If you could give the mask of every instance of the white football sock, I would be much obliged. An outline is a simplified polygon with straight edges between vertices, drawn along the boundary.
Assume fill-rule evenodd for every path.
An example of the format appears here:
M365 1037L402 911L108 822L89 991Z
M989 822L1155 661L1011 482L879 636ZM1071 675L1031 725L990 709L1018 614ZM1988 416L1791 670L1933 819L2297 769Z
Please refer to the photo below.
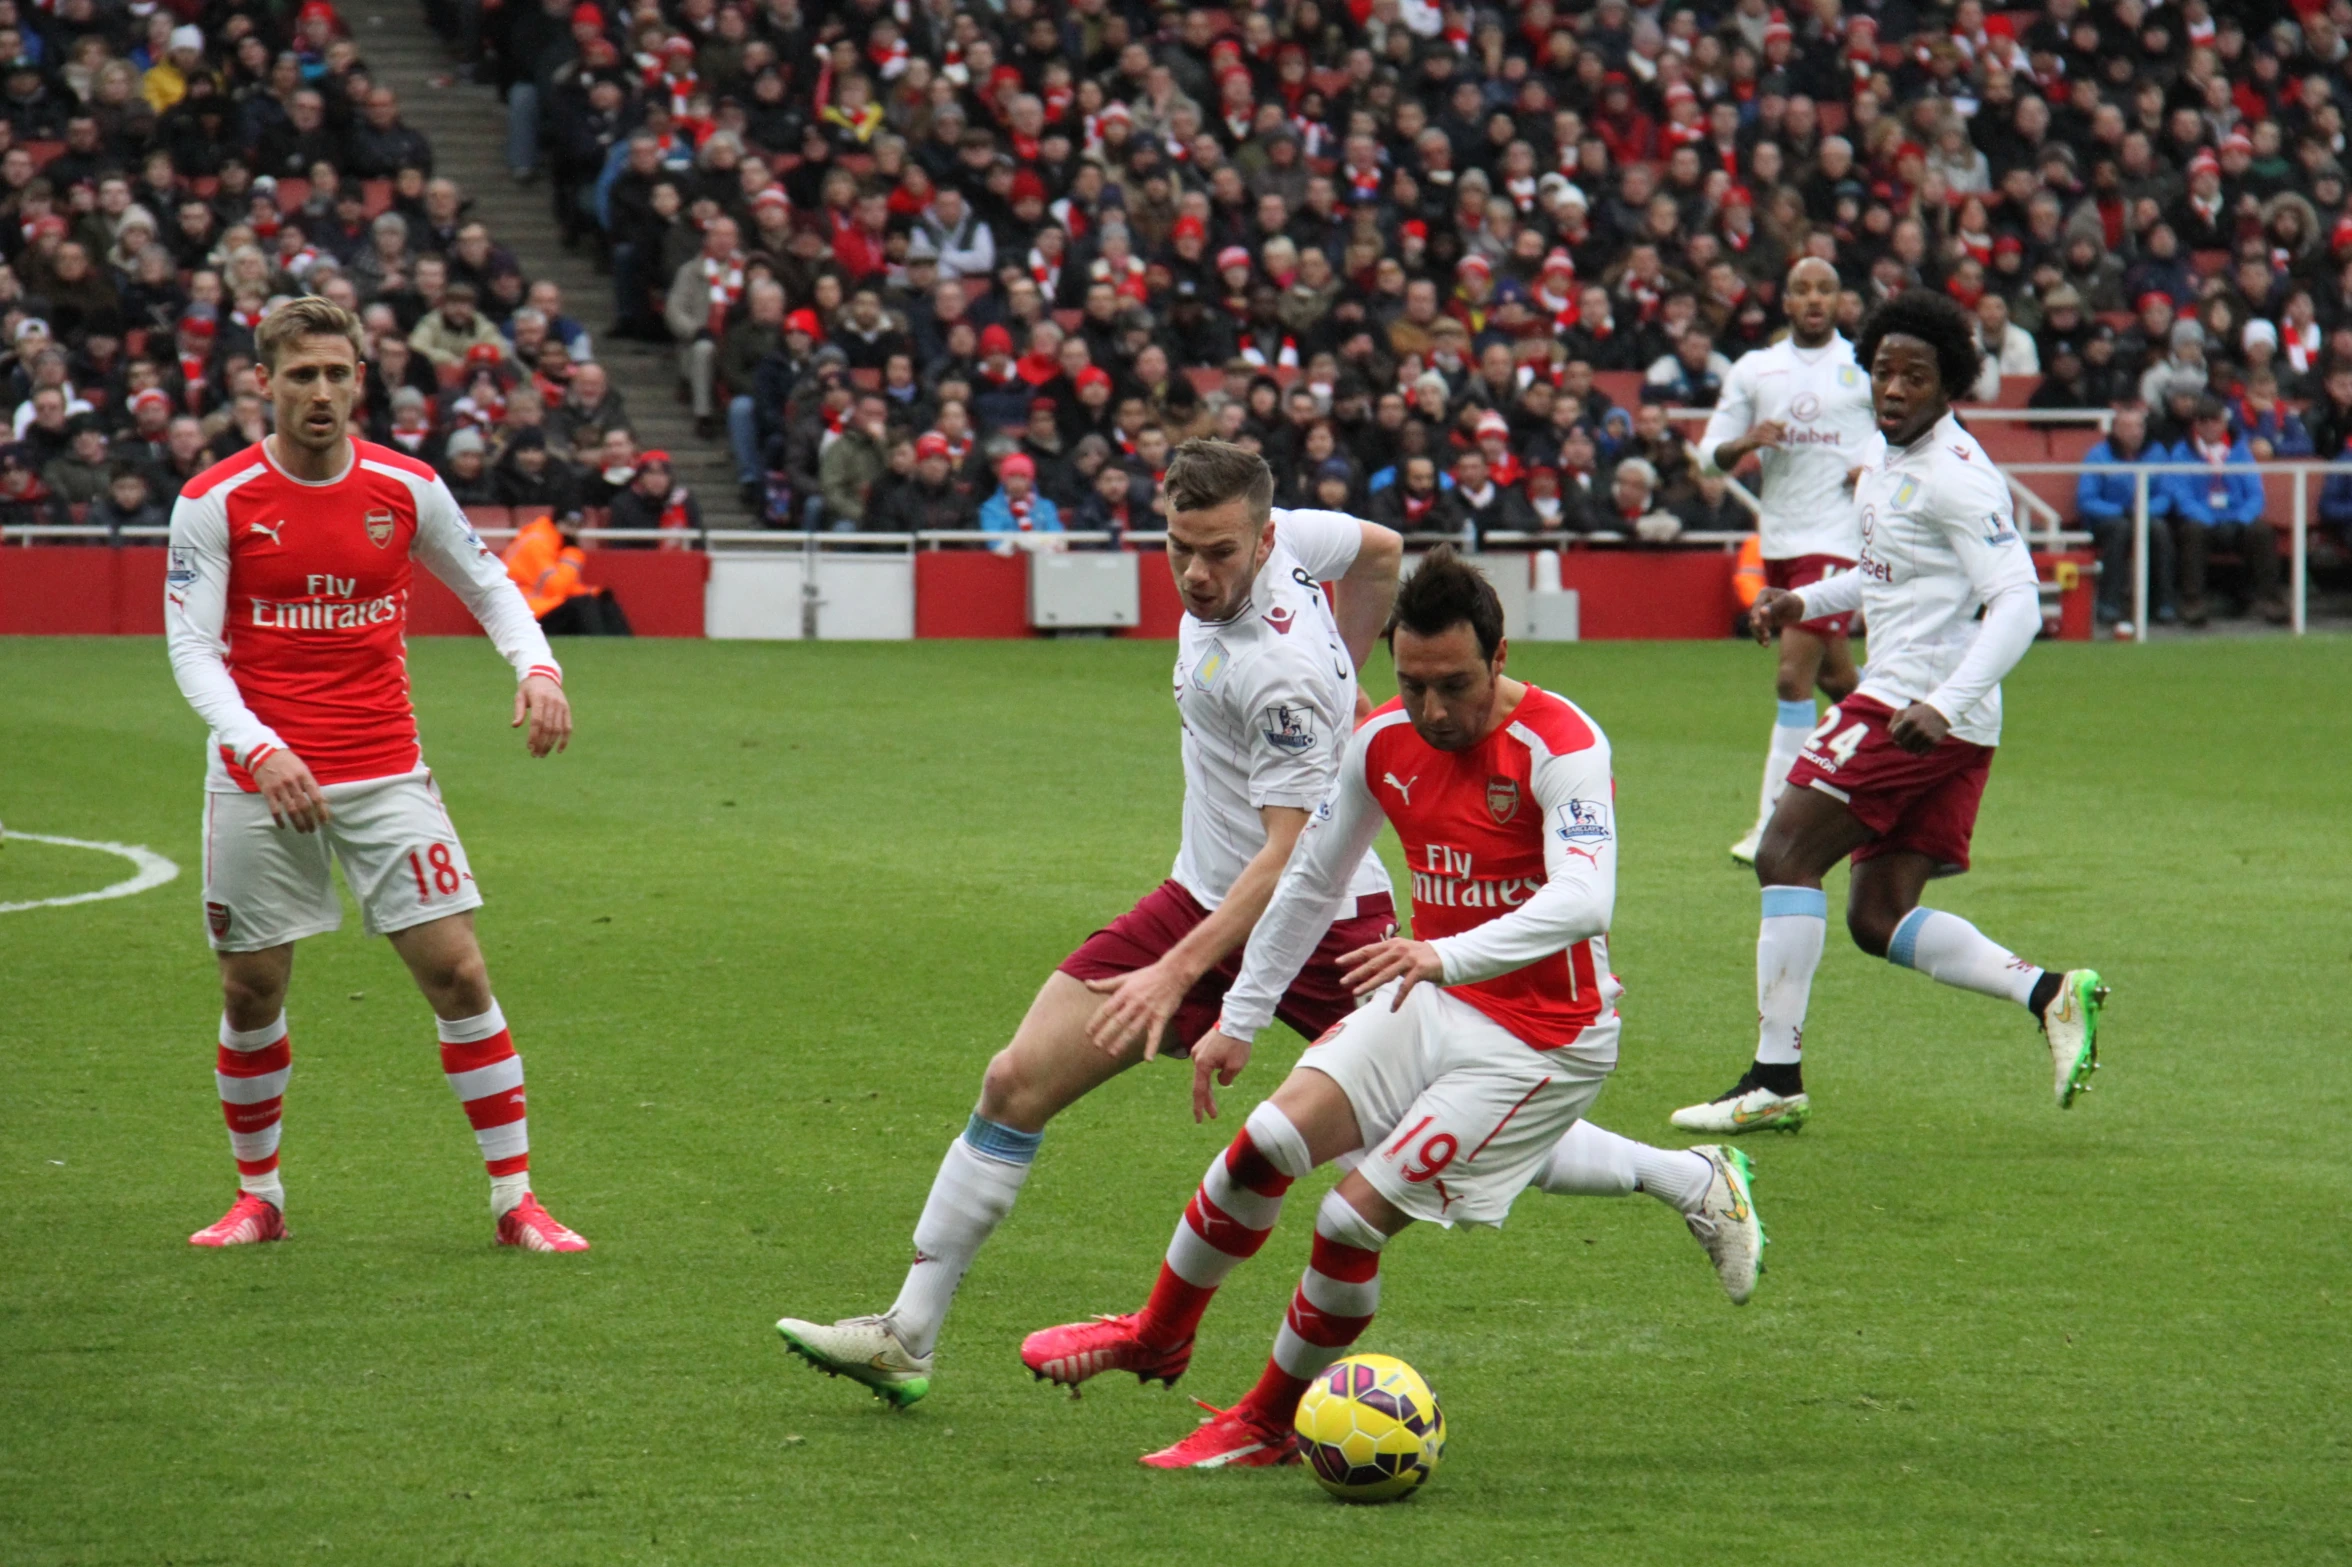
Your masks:
M281 1176L276 1171L266 1175L255 1176L239 1175L240 1190L266 1201L283 1213L286 1205L285 1194Z
M506 1175L492 1176L490 1204L494 1219L501 1218L519 1206L532 1189L528 1171Z
M1826 893L1820 888L1769 886L1761 890L1762 913L1757 944L1757 979L1759 1036L1755 1060L1766 1065L1800 1063L1802 1028L1808 1004L1810 986L1823 953L1826 933Z
M1760 826L1768 821L1785 786L1786 779L1806 740L1819 721L1812 700L1780 701L1775 724L1772 728L1762 782L1758 822Z
M1026 1133L985 1120L975 1113L944 1159L914 1232L917 1257L890 1312L902 1344L916 1356L931 1352L956 1291L978 1251L1010 1211L1030 1171L1042 1133Z
M1990 940L1964 918L1919 906L1900 922L1889 944L1887 959L1898 966L1916 969L1943 983L2027 1006L2043 971Z
M1685 1213L1697 1211L1712 1179L1712 1167L1704 1157L1689 1151L1658 1149L1580 1120L1557 1142L1537 1183L1547 1193L1558 1195L1621 1196L1642 1190Z

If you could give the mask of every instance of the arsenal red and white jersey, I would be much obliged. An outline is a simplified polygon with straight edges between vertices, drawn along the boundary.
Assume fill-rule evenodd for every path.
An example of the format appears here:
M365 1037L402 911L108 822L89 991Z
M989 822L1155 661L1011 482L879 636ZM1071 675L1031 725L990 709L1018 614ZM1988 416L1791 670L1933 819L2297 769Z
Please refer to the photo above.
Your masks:
M295 479L276 465L265 440L212 467L189 483L173 510L166 590L167 637L176 679L212 732L209 789L254 791L251 769L277 747L292 748L323 785L402 775L421 769L421 751L405 670L405 631L413 560L420 560L466 602L518 676L561 673L529 608L431 467L388 448L354 440L352 461L339 478L316 482Z
M1609 748L1599 728L1574 704L1531 685L1501 727L1468 751L1445 752L1423 742L1396 700L1386 704L1356 731L1334 792L1315 815L1247 949L1241 974L1227 994L1221 1027L1238 1038L1254 1036L1336 912L1348 865L1370 845L1384 816L1398 831L1412 877L1412 935L1436 946L1449 990L1539 1051L1573 1044L1586 1029L1611 1019L1621 988L1608 968L1607 931L1613 911L1616 848Z

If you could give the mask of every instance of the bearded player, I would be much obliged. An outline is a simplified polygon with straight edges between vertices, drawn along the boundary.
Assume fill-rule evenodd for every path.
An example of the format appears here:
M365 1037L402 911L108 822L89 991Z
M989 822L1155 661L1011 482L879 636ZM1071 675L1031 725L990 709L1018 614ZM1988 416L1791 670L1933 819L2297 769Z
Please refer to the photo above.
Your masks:
M1881 305L1863 326L1857 355L1869 368L1879 434L1856 483L1863 548L1855 569L1793 591L1766 587L1751 613L1759 641L1801 620L1863 610L1871 635L1859 690L1830 709L1807 739L1756 854L1763 901L1757 951L1759 1035L1755 1059L1737 1085L1714 1100L1675 1111L1674 1126L1718 1134L1801 1127L1809 1112L1800 1052L1811 983L1826 941L1825 873L1852 858L1846 926L1863 952L2028 1009L2046 1034L2057 1106L2067 1109L2089 1083L2105 989L2096 970L2049 971L2018 958L1960 917L1920 905L1928 881L1967 870L1973 825L2002 727L2001 683L2041 630L2036 567L2015 525L2008 485L1973 436L1951 415L1951 397L1975 383L1981 360L1970 318L1947 297L1915 289Z
M1858 516L1845 479L1874 435L1868 381L1833 324L1841 289L1837 273L1826 261L1810 257L1798 261L1785 279L1783 300L1792 327L1789 337L1743 356L1734 366L1698 447L1704 462L1727 474L1753 453L1761 453L1760 538L1766 584L1786 591L1850 568L1859 549ZM1733 858L1749 865L1796 756L1817 721L1813 693L1817 688L1835 702L1853 691L1858 679L1847 637L1849 615L1826 614L1781 628L1776 682L1779 706L1768 749L1756 825L1730 848Z
M1186 787L1180 847L1169 879L1075 951L1041 987L1010 1043L991 1060L965 1131L948 1149L915 1230L915 1259L890 1310L826 1324L787 1316L776 1324L789 1349L823 1371L856 1379L901 1408L928 1393L937 1338L960 1281L1029 1178L1047 1123L1069 1104L1131 1066L1206 1033L1309 814L1327 794L1358 707L1356 670L1386 621L1395 592L1402 543L1392 531L1333 512L1271 510L1272 472L1258 455L1231 444L1200 439L1180 447L1167 472L1169 560L1184 607L1174 679ZM1307 1038L1317 1037L1352 1012L1356 998L1341 979L1340 955L1380 940L1396 928L1387 872L1367 847L1348 866L1328 927L1282 988L1274 1013ZM1611 1196L1643 1189L1650 1148L1596 1131L1561 1153L1560 1190ZM1132 1345L1107 1346L1087 1365L1173 1380L1189 1361L1189 1342L1138 1353ZM1336 583L1331 602L1317 584Z
M1503 611L1490 583L1448 549L1439 549L1402 587L1390 633L1400 696L1356 730L1325 801L1252 935L1216 1027L1193 1046L1195 1114L1215 1112L1211 1082L1232 1083L1283 992L1324 937L1384 819L1396 826L1412 876L1414 936L1370 942L1343 955L1343 984L1371 1000L1319 1039L1213 1166L1187 1211L1145 1309L1107 1323L1130 1342L1189 1352L1196 1326L1229 1270L1272 1229L1287 1186L1324 1162L1358 1156L1317 1210L1311 1260L1257 1384L1241 1402L1143 1463L1160 1468L1262 1466L1292 1459L1292 1414L1307 1383L1358 1340L1377 1307L1381 1249L1412 1221L1499 1225L1521 1189L1541 1179L1617 1064L1619 1024L1607 954L1617 854L1609 744L1573 703L1504 676ZM1748 1197L1745 1157L1714 1147L1660 1154L1698 1230L1752 1278L1764 1238ZM1033 1333L1022 1352L1034 1371L1079 1360L1103 1347L1105 1320ZM1082 1381L1083 1363L1055 1380Z
M361 384L361 326L352 314L314 295L273 308L256 331L257 375L273 407L275 433L191 480L173 510L166 596L168 648L178 686L211 730L205 799L203 900L225 997L215 1075L239 1174L240 1196L220 1220L190 1238L196 1246L221 1247L284 1239L286 1199L280 1169L280 1120L292 1057L284 1007L297 939L338 929L342 917L329 866L339 861L367 931L390 939L436 1016L443 1069L472 1127L489 1174L496 1243L540 1252L586 1251L588 1242L553 1219L531 1192L523 1071L476 942L471 912L483 901L422 752L406 676L404 630L414 561L457 592L519 678L513 716L535 757L564 748L573 726L558 667L528 607L430 466L347 433Z

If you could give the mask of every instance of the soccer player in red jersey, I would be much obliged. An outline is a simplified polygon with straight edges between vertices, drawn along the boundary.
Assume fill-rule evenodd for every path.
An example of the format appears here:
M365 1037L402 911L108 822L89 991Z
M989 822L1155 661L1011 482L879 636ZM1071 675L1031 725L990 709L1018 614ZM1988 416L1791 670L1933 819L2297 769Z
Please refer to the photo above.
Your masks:
M1358 1160L1318 1209L1311 1260L1258 1383L1240 1403L1144 1463L1160 1468L1258 1466L1292 1460L1292 1415L1312 1376L1346 1353L1373 1318L1383 1245L1413 1220L1499 1225L1519 1192L1544 1176L1616 1065L1619 1025L1606 945L1615 892L1614 791L1606 738L1573 703L1504 676L1503 613L1491 584L1448 549L1436 550L1400 589L1389 631L1400 695L1356 729L1338 773L1252 934L1216 1026L1193 1045L1195 1115L1216 1113L1212 1082L1231 1084L1285 987L1330 927L1351 870L1387 819L1397 828L1412 875L1414 935L1377 941L1344 955L1345 983L1370 1001L1321 1036L1217 1163L1188 1208L1149 1301L1127 1330L1143 1344L1186 1345L1234 1260L1219 1242L1228 1230L1268 1231L1284 1188L1314 1167L1351 1154ZM1749 1198L1746 1162L1735 1150L1649 1151L1662 1182L1696 1187L1687 1211L1711 1249L1741 1252L1750 1280L1764 1239ZM1054 1355L1057 1340L1099 1337L1098 1322L1032 1334L1024 1360ZM1225 1254L1223 1267L1202 1268L1202 1251Z
M173 510L166 594L168 645L177 684L211 729L204 818L204 908L225 994L215 1074L242 1189L228 1213L190 1239L209 1248L284 1238L278 1140L291 1050L284 1010L295 941L341 925L329 862L339 860L368 932L388 937L435 1011L443 1068L474 1130L489 1173L497 1243L537 1251L585 1251L588 1242L553 1219L530 1192L523 1070L489 981L470 913L483 901L422 754L406 677L404 629L414 559L463 598L519 679L513 719L536 757L564 748L573 726L558 667L525 602L430 466L348 434L361 383L361 326L350 313L314 295L274 308L257 329L258 376L273 406L275 433L192 479Z

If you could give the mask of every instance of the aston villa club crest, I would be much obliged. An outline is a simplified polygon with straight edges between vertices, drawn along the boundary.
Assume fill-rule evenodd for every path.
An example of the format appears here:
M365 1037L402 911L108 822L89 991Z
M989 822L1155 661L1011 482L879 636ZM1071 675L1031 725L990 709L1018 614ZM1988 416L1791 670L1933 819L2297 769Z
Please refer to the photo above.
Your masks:
M1518 782L1508 777L1498 775L1489 778L1486 787L1486 804L1491 816L1497 825L1508 824L1515 816L1520 806L1521 795Z
M388 544L395 530L395 516L389 509L375 509L366 512L363 518L368 536L374 545L381 548Z

